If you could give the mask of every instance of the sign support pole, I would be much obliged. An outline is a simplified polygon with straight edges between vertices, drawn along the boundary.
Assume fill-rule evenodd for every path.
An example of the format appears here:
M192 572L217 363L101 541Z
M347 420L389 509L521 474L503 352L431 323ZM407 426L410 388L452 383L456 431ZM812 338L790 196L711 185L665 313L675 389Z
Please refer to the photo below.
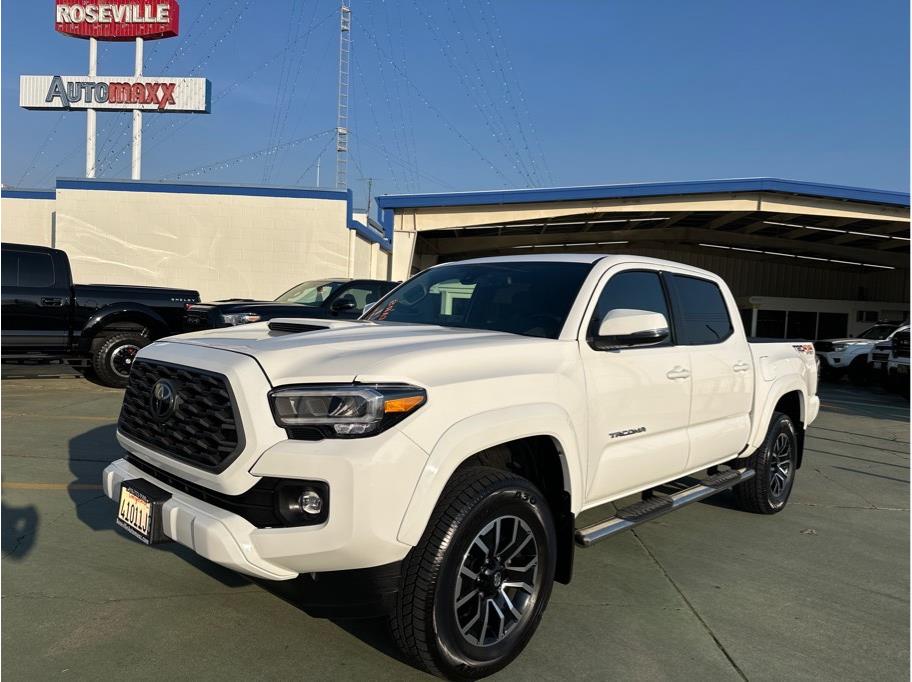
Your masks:
M86 155L86 178L94 178L96 174L96 110L89 108L87 112ZM97 74L97 42L96 38L89 38L89 71L88 76L93 79Z
M138 181L141 177L142 131L142 111L134 108L133 115L132 159L131 168L131 178ZM135 77L141 77L143 70L143 55L144 39L140 37L136 37L135 65Z

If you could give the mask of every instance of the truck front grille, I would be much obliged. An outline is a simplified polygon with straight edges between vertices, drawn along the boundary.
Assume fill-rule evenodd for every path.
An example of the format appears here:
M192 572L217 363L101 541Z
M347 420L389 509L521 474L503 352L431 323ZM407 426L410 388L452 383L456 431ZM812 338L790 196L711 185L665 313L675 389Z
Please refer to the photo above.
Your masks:
M228 381L223 375L193 368L146 360L138 360L133 364L120 415L118 427L122 433L160 453L202 468L218 471L226 467L243 446L243 434ZM157 384L161 389L157 397L153 393Z
M815 350L819 352L833 352L833 343L829 341L815 341L814 346Z

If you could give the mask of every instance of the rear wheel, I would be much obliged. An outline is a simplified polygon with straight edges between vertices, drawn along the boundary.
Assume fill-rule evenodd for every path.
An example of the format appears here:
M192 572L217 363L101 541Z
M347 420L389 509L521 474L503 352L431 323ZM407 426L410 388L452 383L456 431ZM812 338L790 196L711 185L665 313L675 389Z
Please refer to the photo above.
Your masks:
M139 350L150 343L150 339L139 332L125 332L110 336L97 346L92 355L92 362L93 368L100 381L105 385L118 388L126 387L133 361Z
M518 476L488 467L474 467L456 475L446 487L423 536L404 563L401 589L390 622L393 634L402 651L428 672L450 679L475 679L490 675L505 667L523 650L537 628L550 595L554 577L556 536L552 516L544 497L530 481Z
M781 511L788 501L794 481L797 467L798 439L795 424L787 414L775 412L763 444L747 461L747 467L755 470L755 477L735 486L734 491L739 507L752 513L772 514Z

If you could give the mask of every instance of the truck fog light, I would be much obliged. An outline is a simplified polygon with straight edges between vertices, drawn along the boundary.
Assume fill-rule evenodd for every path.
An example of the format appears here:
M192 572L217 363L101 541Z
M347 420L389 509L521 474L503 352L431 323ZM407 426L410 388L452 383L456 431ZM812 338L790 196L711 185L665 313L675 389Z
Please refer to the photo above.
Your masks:
M323 508L323 500L317 491L307 487L298 499L298 505L301 510L306 513L312 515L320 514Z

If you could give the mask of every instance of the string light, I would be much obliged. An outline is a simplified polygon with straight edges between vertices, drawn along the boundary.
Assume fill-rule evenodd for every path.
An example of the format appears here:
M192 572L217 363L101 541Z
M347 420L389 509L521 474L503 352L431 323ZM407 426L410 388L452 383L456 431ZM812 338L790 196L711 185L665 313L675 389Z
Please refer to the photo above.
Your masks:
M306 137L275 145L240 156L227 159L167 176L161 178L179 180L186 177L195 177L208 174L214 171L224 169L273 154L280 150L298 146L317 139L334 131L334 129L328 129Z
M463 142L492 170L499 176L506 185L508 179L504 173L486 156L459 130L444 116L440 109L431 103L417 85L400 69L396 63L390 60L384 55L373 34L365 27L364 32L371 41L374 47L383 59L387 60L408 85L413 89L421 102L454 134Z
M482 103L482 98L476 95L476 89L466 80L465 70L461 68L449 50L450 45L447 39L440 33L439 29L429 14L425 13L417 1L413 0L414 9L422 18L425 24L434 37L442 56L455 74L467 97L476 111L481 115L492 137L501 148L504 156L513 169L528 186L535 184L519 156L518 152L514 152L511 158L511 149L506 143L501 132L493 122L487 108Z

